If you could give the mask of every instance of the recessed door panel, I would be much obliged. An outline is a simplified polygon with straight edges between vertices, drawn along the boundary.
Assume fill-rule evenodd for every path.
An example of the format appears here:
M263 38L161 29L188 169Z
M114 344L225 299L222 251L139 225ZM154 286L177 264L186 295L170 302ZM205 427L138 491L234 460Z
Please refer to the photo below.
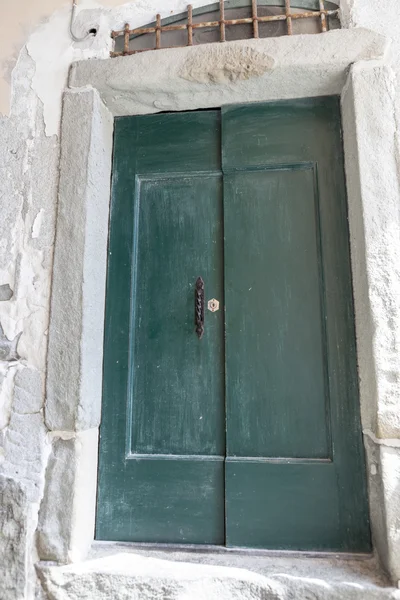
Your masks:
M226 467L226 545L231 546L290 550L329 550L340 548L343 544L340 522L340 505L335 466L331 461L301 460L264 460L260 459L246 460L227 457Z
M324 328L323 293L319 233L318 202L315 196L316 183L313 167L293 168L289 166L283 169L258 170L230 173L224 176L226 333L227 363L227 456L328 458L331 454L329 435L329 404L327 393Z
M206 297L223 299L222 256L222 187L221 174L188 176L156 177L138 180L135 229L137 241L135 245L132 337L133 341L131 437L131 452L142 454L182 454L225 455L225 426L223 352L223 311L207 314L204 336L199 341L194 332L195 284L198 276L203 277Z

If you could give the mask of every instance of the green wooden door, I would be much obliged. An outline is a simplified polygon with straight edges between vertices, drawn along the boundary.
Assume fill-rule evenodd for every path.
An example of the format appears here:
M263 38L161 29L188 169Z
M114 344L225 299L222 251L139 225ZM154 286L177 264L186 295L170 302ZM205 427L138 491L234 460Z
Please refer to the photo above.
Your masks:
M101 432L97 537L101 539L214 544L224 544L224 474L225 440L223 311L217 312L207 322L207 333L200 343L194 332L194 285L199 275L207 282L207 293L219 298L223 295L222 183L220 155L220 115L218 111L120 119L116 120L110 238L104 368L104 400Z
M150 542L211 544L268 548L363 551L370 548L363 455L359 417L355 344L339 104L335 97L302 101L236 106L221 110L117 119L116 123L105 346L103 417L101 431L97 531L98 539ZM221 310L205 314L205 336L199 341L194 326L194 284L199 275L205 280L205 299L218 298Z

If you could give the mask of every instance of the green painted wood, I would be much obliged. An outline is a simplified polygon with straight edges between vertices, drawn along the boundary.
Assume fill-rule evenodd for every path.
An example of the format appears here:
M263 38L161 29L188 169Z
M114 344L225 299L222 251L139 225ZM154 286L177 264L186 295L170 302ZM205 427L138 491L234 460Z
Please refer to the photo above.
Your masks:
M98 539L151 542L211 544L265 548L364 551L371 549L360 424L345 185L338 98L317 99L226 107L221 111L170 114L116 119L105 337L103 412L100 445L98 509L96 535ZM221 301L220 312L206 312L206 336L199 342L194 330L194 282L200 274L206 282L206 299L214 297Z
M279 462L243 461L227 458L226 469L227 535L226 542L228 546L234 546L289 550L310 550L327 551L342 548L339 505L339 492L333 463L317 461L285 463Z
M220 114L216 111L120 119L116 121L107 298L104 371L103 415L101 428L97 530L97 539L219 544L224 542L224 458L225 450L223 311L206 314L206 329L202 341L196 337L194 321L194 284L199 275L206 281L206 296L223 300L222 227L222 187L220 167Z
M367 551L370 545L364 462L360 423L346 200L340 122L339 100L335 97L307 100L228 107L222 110L222 135L224 186L226 344L227 461L226 468L226 537L228 545L244 546Z
M326 418L328 401L324 357L324 323L323 319L317 208L314 193L315 178L312 166L303 168L237 172L225 174L225 283L226 295L228 455L252 456L330 458L329 423Z
M178 457L163 459L147 458L126 460L124 467L120 464L104 475L103 484L108 485L98 503L98 511L96 539L110 540L153 543L200 544L224 544L224 460L183 459Z
M197 277L201 275L205 282L205 292L208 298L218 298L222 301L222 184L220 175L195 174L191 176L153 177L138 180L135 227L138 243L133 262L133 270L136 274L134 297L132 333L134 347L132 385L132 430L131 453L225 455L225 428L223 363L223 311L206 313L205 336L199 342L194 331L194 288Z

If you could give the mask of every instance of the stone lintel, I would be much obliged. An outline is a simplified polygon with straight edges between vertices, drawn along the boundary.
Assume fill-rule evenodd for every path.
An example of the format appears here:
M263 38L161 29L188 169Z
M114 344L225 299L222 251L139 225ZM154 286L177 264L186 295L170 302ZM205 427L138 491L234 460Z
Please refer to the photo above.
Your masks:
M254 40L244 40L146 52L131 56L102 60L80 61L72 66L69 85L74 88L90 85L97 89L102 99L114 116L154 113L160 111L180 111L198 108L212 108L228 104L340 94L344 86L350 65L358 61L381 60L386 56L389 44L384 36L366 29L332 30L324 35L300 35Z

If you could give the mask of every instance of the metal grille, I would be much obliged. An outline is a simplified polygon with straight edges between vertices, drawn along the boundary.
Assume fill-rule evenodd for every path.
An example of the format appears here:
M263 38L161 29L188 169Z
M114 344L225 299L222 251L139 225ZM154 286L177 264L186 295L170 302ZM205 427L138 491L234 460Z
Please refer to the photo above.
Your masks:
M293 35L293 21L297 19L309 19L318 20L320 24L320 31L324 34L328 29L328 17L337 17L340 9L326 10L324 0L319 0L319 10L309 10L301 12L292 12L290 4L291 0L284 0L285 4L282 14L262 16L258 14L257 0L251 0L251 17L235 19L225 19L225 4L224 0L219 0L219 20L199 22L193 22L193 5L187 5L187 23L162 25L160 13L156 15L156 23L152 26L131 29L127 22L123 30L113 31L111 35L116 41L123 40L123 47L121 51L111 51L111 57L130 55L146 51L170 47L183 47L183 44L178 46L162 46L162 33L166 32L186 30L186 46L193 46L193 31L198 29L215 28L219 31L219 42L226 42L226 26L252 25L252 37L255 39L259 38L259 23L286 22L286 35ZM130 41L132 37L139 36L146 34L155 34L155 47L150 48L130 49Z

